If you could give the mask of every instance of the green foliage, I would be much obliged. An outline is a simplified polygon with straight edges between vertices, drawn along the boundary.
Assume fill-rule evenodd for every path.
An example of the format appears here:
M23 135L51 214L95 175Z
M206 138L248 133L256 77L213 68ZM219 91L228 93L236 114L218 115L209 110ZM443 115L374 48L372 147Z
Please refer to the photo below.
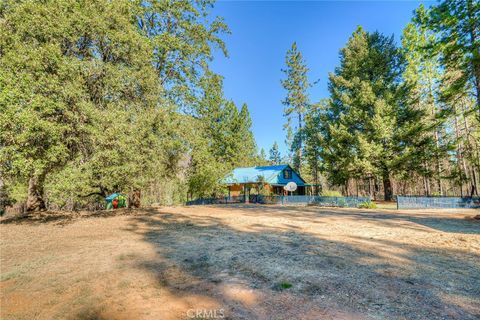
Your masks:
M324 172L322 157L321 159L324 143L323 145L322 130L323 125L321 118L322 114L327 108L330 102L328 99L323 99L319 103L310 106L305 116L305 123L304 134L305 138L304 155L306 162L306 166L309 170L304 170L304 174L302 176L309 181L316 185L320 184L322 170ZM318 195L318 190L316 190Z
M282 159L281 156L277 142L275 141L272 146L272 147L269 152L269 159L271 163L276 165L281 164Z
M418 129L417 119L422 115L411 108L408 102L408 87L400 81L404 69L403 58L392 37L387 37L377 32L368 34L360 26L353 34L340 54L341 64L329 78L330 100L311 110L309 117L315 132L309 132L308 136L314 136L320 146L312 150L314 158L316 151L324 161L324 170L329 173L331 183L340 185L345 184L352 178L379 176L383 180L387 198L391 197L391 173L403 162L399 160L405 155L405 146L412 143L412 138Z
M477 118L480 122L480 32L480 2L473 0L444 0L439 5L433 6L427 11L423 10L419 10L416 15L416 21L421 25L431 30L437 34L437 39L432 46L435 51L441 54L441 60L443 65L448 69L453 69L457 71L455 75L451 75L448 80L443 82L445 89L442 94L444 99L450 100L461 94L469 91L473 91L476 98L476 106Z
M291 283L285 282L281 282L279 285L280 288L283 289L288 289L292 287L293 285Z
M211 1L144 1L82 2L62 0L58 1L7 1L1 5L0 44L0 168L7 190L13 190L13 186L26 185L29 180L37 183L29 189L29 197L46 197L50 207L71 208L84 207L101 200L108 193L116 191L127 192L143 189L147 203L171 204L186 200L187 195L209 195L223 192L218 182L234 166L251 164L257 161L255 140L251 131L251 120L246 104L239 109L223 97L222 79L208 69L215 48L227 53L220 36L229 31L222 19L209 16Z
M427 9L421 5L416 11L411 22L405 27L402 38L402 48L397 48L392 37L386 37L378 32L368 33L359 26L340 53L340 65L329 77L330 97L306 108L303 153L309 173L304 175L316 179L323 172L331 185L342 186L346 195L363 191L375 197L381 188L388 200L394 192L412 194L440 194L477 195L480 167L480 147L478 135L480 124L480 24L480 6L477 0L445 0ZM295 138L292 134L288 140L289 145L295 145ZM383 181L383 188L377 182Z
M256 183L254 191L255 189L256 194L265 196L269 196L272 194L270 190L271 189L266 188L266 186L265 177L260 175L256 178L257 184Z
M307 75L308 70L302 54L298 49L295 41L287 52L286 57L286 69L282 70L287 78L281 81L282 86L287 92L287 97L281 102L285 105L284 114L287 119L285 126L287 129L287 144L292 154L292 164L296 171L301 172L302 161L303 135L304 115L309 104L309 100L307 90L310 86ZM295 129L292 125L293 116L297 117Z
M234 102L224 99L222 88L222 77L208 72L201 83L204 93L203 97L199 100L195 107L195 115L189 127L194 129L192 133L190 146L191 152L191 160L189 192L192 197L203 197L215 195L221 195L225 193L225 188L220 185L221 179L235 167L255 165L258 160L256 153L256 144L251 129L252 124L247 105L243 104L240 112Z
M358 205L358 208L369 209L376 209L377 207L376 203L369 201L365 202L363 202Z

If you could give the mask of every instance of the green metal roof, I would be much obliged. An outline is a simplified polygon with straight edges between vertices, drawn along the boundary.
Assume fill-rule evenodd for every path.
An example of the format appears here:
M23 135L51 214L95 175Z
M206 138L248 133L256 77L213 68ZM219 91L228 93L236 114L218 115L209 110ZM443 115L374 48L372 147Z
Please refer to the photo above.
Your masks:
M289 182L294 181L297 185L301 186L305 185L305 181L288 165L284 164L285 165L261 166L252 167L244 168L238 168L234 169L231 173L224 178L222 182L226 184L235 184L256 183L259 181L259 177L263 177L264 181L272 185L285 185ZM292 174L291 179L285 179L283 176L283 170L288 169L292 170Z

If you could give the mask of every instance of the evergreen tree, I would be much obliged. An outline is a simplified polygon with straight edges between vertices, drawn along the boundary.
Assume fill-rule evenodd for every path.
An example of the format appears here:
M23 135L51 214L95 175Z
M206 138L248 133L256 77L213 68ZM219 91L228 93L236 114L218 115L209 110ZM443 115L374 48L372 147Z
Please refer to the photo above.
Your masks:
M324 113L328 108L330 101L327 99L323 99L319 103L309 107L305 116L305 130L304 128L305 136L305 157L311 180L315 186L315 194L319 194L320 190L318 186L320 183L320 173L324 170L321 155L322 157L324 143L322 135L326 133L323 121L325 117Z
M290 147L293 154L293 164L295 169L300 172L302 163L303 136L304 115L309 101L307 91L310 85L307 76L308 70L302 54L298 49L295 41L287 52L286 57L286 69L282 70L285 74L286 78L280 82L287 92L287 97L281 102L285 105L284 114L287 119L286 128L293 134ZM294 115L297 118L295 131L292 130L292 119Z
M431 126L435 141L435 147L425 161L419 167L425 168L431 158L435 159L436 165L436 177L440 192L444 189L440 181L443 177L445 185L450 180L455 182L463 195L463 184L470 184L468 193L473 194L478 192L477 182L480 169L479 148L474 137L479 123L473 118L472 113L478 117L479 113L473 111L478 108L478 77L475 72L479 47L478 42L478 22L479 10L478 3L470 1L443 1L440 5L431 7L428 11L422 5L417 9L412 23L408 25L405 31L409 37L410 46L404 46L407 59L415 55L421 60L415 62L410 59L409 64L413 66L410 78L415 77L425 80L428 74L433 75L433 81L423 81L422 87L428 90L429 94L423 97L430 97L430 107L434 106L437 112L431 112L423 121L431 121ZM424 178L425 193L429 194L428 176Z
M251 129L252 123L247 105L243 104L240 112L234 103L226 99L223 94L223 78L208 71L201 81L203 96L196 104L194 118L199 128L199 132L192 141L192 167L190 172L189 193L194 196L209 196L223 192L219 182L229 171L235 167L248 166L253 165L258 161L255 141Z
M261 162L266 162L267 156L264 148L261 148L260 150L259 157Z
M252 130L252 122L247 104L244 103L241 108L238 119L235 124L232 130L236 131L236 139L238 154L240 157L235 165L249 166L254 164L254 160L256 153L257 148L254 136Z
M421 120L423 124L426 128L431 128L425 134L431 137L428 143L423 144L417 152L417 159L412 170L417 172L424 178L424 191L427 196L431 194L431 188L430 177L435 177L438 194L443 194L442 177L444 173L443 163L448 157L447 151L449 150L448 138L444 133L444 125L446 120L445 113L439 100L439 87L442 77L438 55L433 55L424 49L430 47L436 40L435 34L430 31L421 25L412 22L408 24L404 30L402 38L403 52L407 63L403 77L405 81L411 85L410 97L415 108L422 111L425 115ZM426 13L424 7L420 6L415 13L419 17L424 17ZM434 158L434 166L430 165Z
M281 155L277 142L275 141L272 146L272 147L269 152L269 159L271 163L277 165L281 163Z
M331 102L325 115L327 125L324 140L324 158L337 181L346 184L350 178L382 178L385 200L391 200L393 195L392 178L395 169L406 161L402 157L405 153L406 142L420 130L417 123L420 113L412 111L407 100L407 87L402 85L401 78L404 67L401 52L395 45L393 37L387 37L377 32L367 33L360 26L353 34L340 54L341 64L329 78L329 88L331 95Z
M478 120L480 121L480 8L480 2L473 0L444 0L439 5L431 7L427 14L417 13L417 18L429 28L438 34L438 38L434 44L434 48L441 53L442 63L446 68L450 67L462 73L444 84L448 85L448 89L444 93L445 99L459 91L464 91L471 92L476 100L476 108Z

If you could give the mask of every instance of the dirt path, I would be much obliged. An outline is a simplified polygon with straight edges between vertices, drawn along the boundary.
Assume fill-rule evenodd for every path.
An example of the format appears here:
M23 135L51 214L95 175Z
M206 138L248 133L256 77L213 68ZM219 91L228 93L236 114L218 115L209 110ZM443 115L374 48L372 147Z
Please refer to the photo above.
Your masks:
M480 222L468 219L479 211L394 211L241 205L229 206L161 208L126 213L126 215L87 217L59 215L45 219L0 225L1 275L0 282L1 304L0 319L304 319L478 319L480 315Z

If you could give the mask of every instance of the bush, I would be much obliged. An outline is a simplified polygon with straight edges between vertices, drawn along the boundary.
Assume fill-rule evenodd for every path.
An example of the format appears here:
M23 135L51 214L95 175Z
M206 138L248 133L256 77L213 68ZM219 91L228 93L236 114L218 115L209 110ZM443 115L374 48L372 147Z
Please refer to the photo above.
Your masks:
M376 209L377 207L376 203L369 201L364 202L360 203L358 207L360 208L369 209Z
M331 197L342 197L342 195L339 191L331 190L325 190L324 191L323 190L321 194L322 196Z

